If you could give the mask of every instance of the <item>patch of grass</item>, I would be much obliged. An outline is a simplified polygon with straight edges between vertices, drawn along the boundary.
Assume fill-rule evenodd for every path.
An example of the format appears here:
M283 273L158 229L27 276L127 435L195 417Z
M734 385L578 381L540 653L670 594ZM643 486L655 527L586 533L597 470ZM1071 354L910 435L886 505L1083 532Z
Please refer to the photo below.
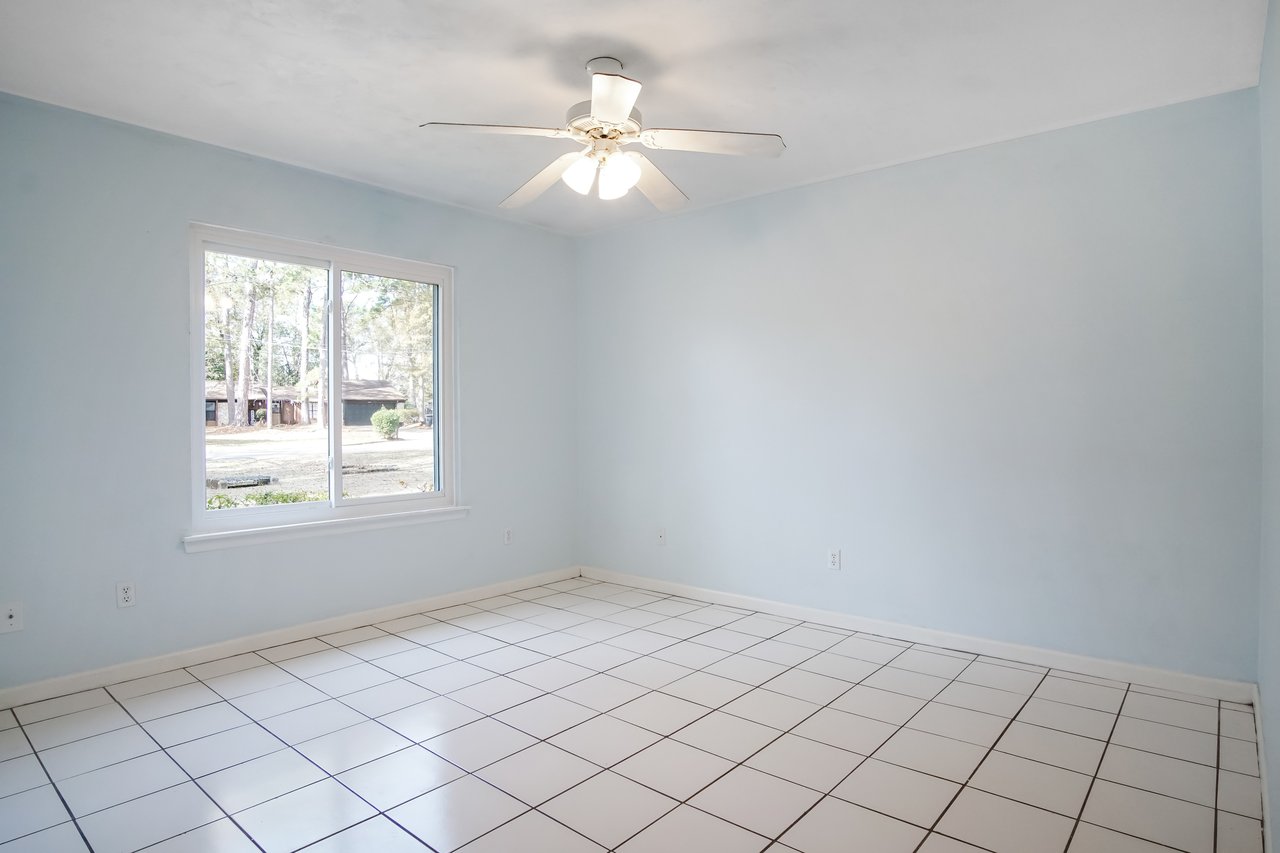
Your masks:
M207 508L211 510L308 502L328 502L327 494L317 492L295 491L267 490L267 491L247 493L243 495L214 494L207 497Z

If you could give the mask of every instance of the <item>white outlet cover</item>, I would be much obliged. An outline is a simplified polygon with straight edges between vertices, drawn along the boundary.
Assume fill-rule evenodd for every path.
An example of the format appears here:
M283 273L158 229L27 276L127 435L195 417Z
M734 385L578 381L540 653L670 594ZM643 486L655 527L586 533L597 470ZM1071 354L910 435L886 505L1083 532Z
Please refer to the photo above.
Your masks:
M23 620L21 604L11 603L9 604L0 605L0 618L0 633L16 632L23 630Z

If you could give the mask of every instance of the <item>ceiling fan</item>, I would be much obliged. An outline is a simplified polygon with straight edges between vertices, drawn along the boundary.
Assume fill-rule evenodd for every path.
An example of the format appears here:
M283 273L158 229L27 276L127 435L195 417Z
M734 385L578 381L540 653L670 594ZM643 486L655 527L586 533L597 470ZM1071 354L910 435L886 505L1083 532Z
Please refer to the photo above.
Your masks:
M428 122L420 126L464 133L520 135L573 140L583 145L583 149L560 156L498 205L508 209L523 206L543 194L559 179L581 195L588 195L594 186L601 200L621 199L633 186L662 212L682 207L689 199L643 153L622 149L637 142L652 149L736 155L777 157L786 148L781 135L700 130L643 128L640 111L633 109L643 84L621 75L623 64L612 57L600 57L587 62L586 69L591 72L592 98L568 109L564 128L553 128Z

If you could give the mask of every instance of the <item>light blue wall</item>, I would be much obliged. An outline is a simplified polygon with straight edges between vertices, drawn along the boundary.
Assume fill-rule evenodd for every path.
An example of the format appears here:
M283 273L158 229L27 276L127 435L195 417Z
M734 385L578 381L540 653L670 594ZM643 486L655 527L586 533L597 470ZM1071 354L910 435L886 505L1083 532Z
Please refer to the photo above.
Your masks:
M1255 675L1261 428L1261 346L1257 101L1249 90L834 181L597 236L578 244L578 558L586 564L929 627L1249 681ZM844 549L842 573L822 568L828 546ZM657 528L666 527L669 545L656 545Z
M1267 743L1272 821L1280 818L1280 434L1280 257L1280 4L1273 1L1270 5L1260 90L1260 119L1262 143L1262 194L1265 322L1266 330L1264 396L1265 414L1264 549L1259 600L1259 681L1262 695L1264 738Z
M0 96L0 348L13 389L0 404L0 600L25 603L27 630L0 638L0 687L580 562L938 628L1227 677L1256 676L1262 361L1257 92L1245 92L1075 128L668 219L577 241L12 97ZM188 522L186 222L207 221L456 266L466 520L187 556L178 541ZM139 583L140 605L117 611L112 590L120 579ZM1273 609L1264 606L1264 673L1275 673ZM828 545L844 549L845 570L837 575L819 567ZM501 528L516 530L516 545L501 546Z
M0 687L570 565L572 517L571 253L564 238L216 148L0 95L0 359L6 379L0 410L0 600L24 603L26 630L0 637ZM467 519L186 556L179 542L190 521L187 224L192 219L455 266L463 499L475 509ZM117 611L113 586L124 579L138 583L139 604ZM514 529L514 545L501 545L504 527Z

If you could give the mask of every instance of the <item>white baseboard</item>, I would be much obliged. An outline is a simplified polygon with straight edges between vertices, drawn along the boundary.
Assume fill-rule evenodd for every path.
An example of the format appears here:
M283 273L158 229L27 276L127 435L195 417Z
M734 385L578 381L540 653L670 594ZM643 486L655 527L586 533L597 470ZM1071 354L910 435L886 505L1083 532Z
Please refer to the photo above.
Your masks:
M910 641L1159 688L1242 703L1257 703L1257 692L1254 683L1205 677L1135 664L935 630L916 626L784 603L593 567L579 567L583 576L690 598Z
M0 689L0 709L7 708L181 668L325 634L333 633L427 611L579 576L579 568L572 567L543 572L491 584L352 614L348 614L194 648L27 684Z

